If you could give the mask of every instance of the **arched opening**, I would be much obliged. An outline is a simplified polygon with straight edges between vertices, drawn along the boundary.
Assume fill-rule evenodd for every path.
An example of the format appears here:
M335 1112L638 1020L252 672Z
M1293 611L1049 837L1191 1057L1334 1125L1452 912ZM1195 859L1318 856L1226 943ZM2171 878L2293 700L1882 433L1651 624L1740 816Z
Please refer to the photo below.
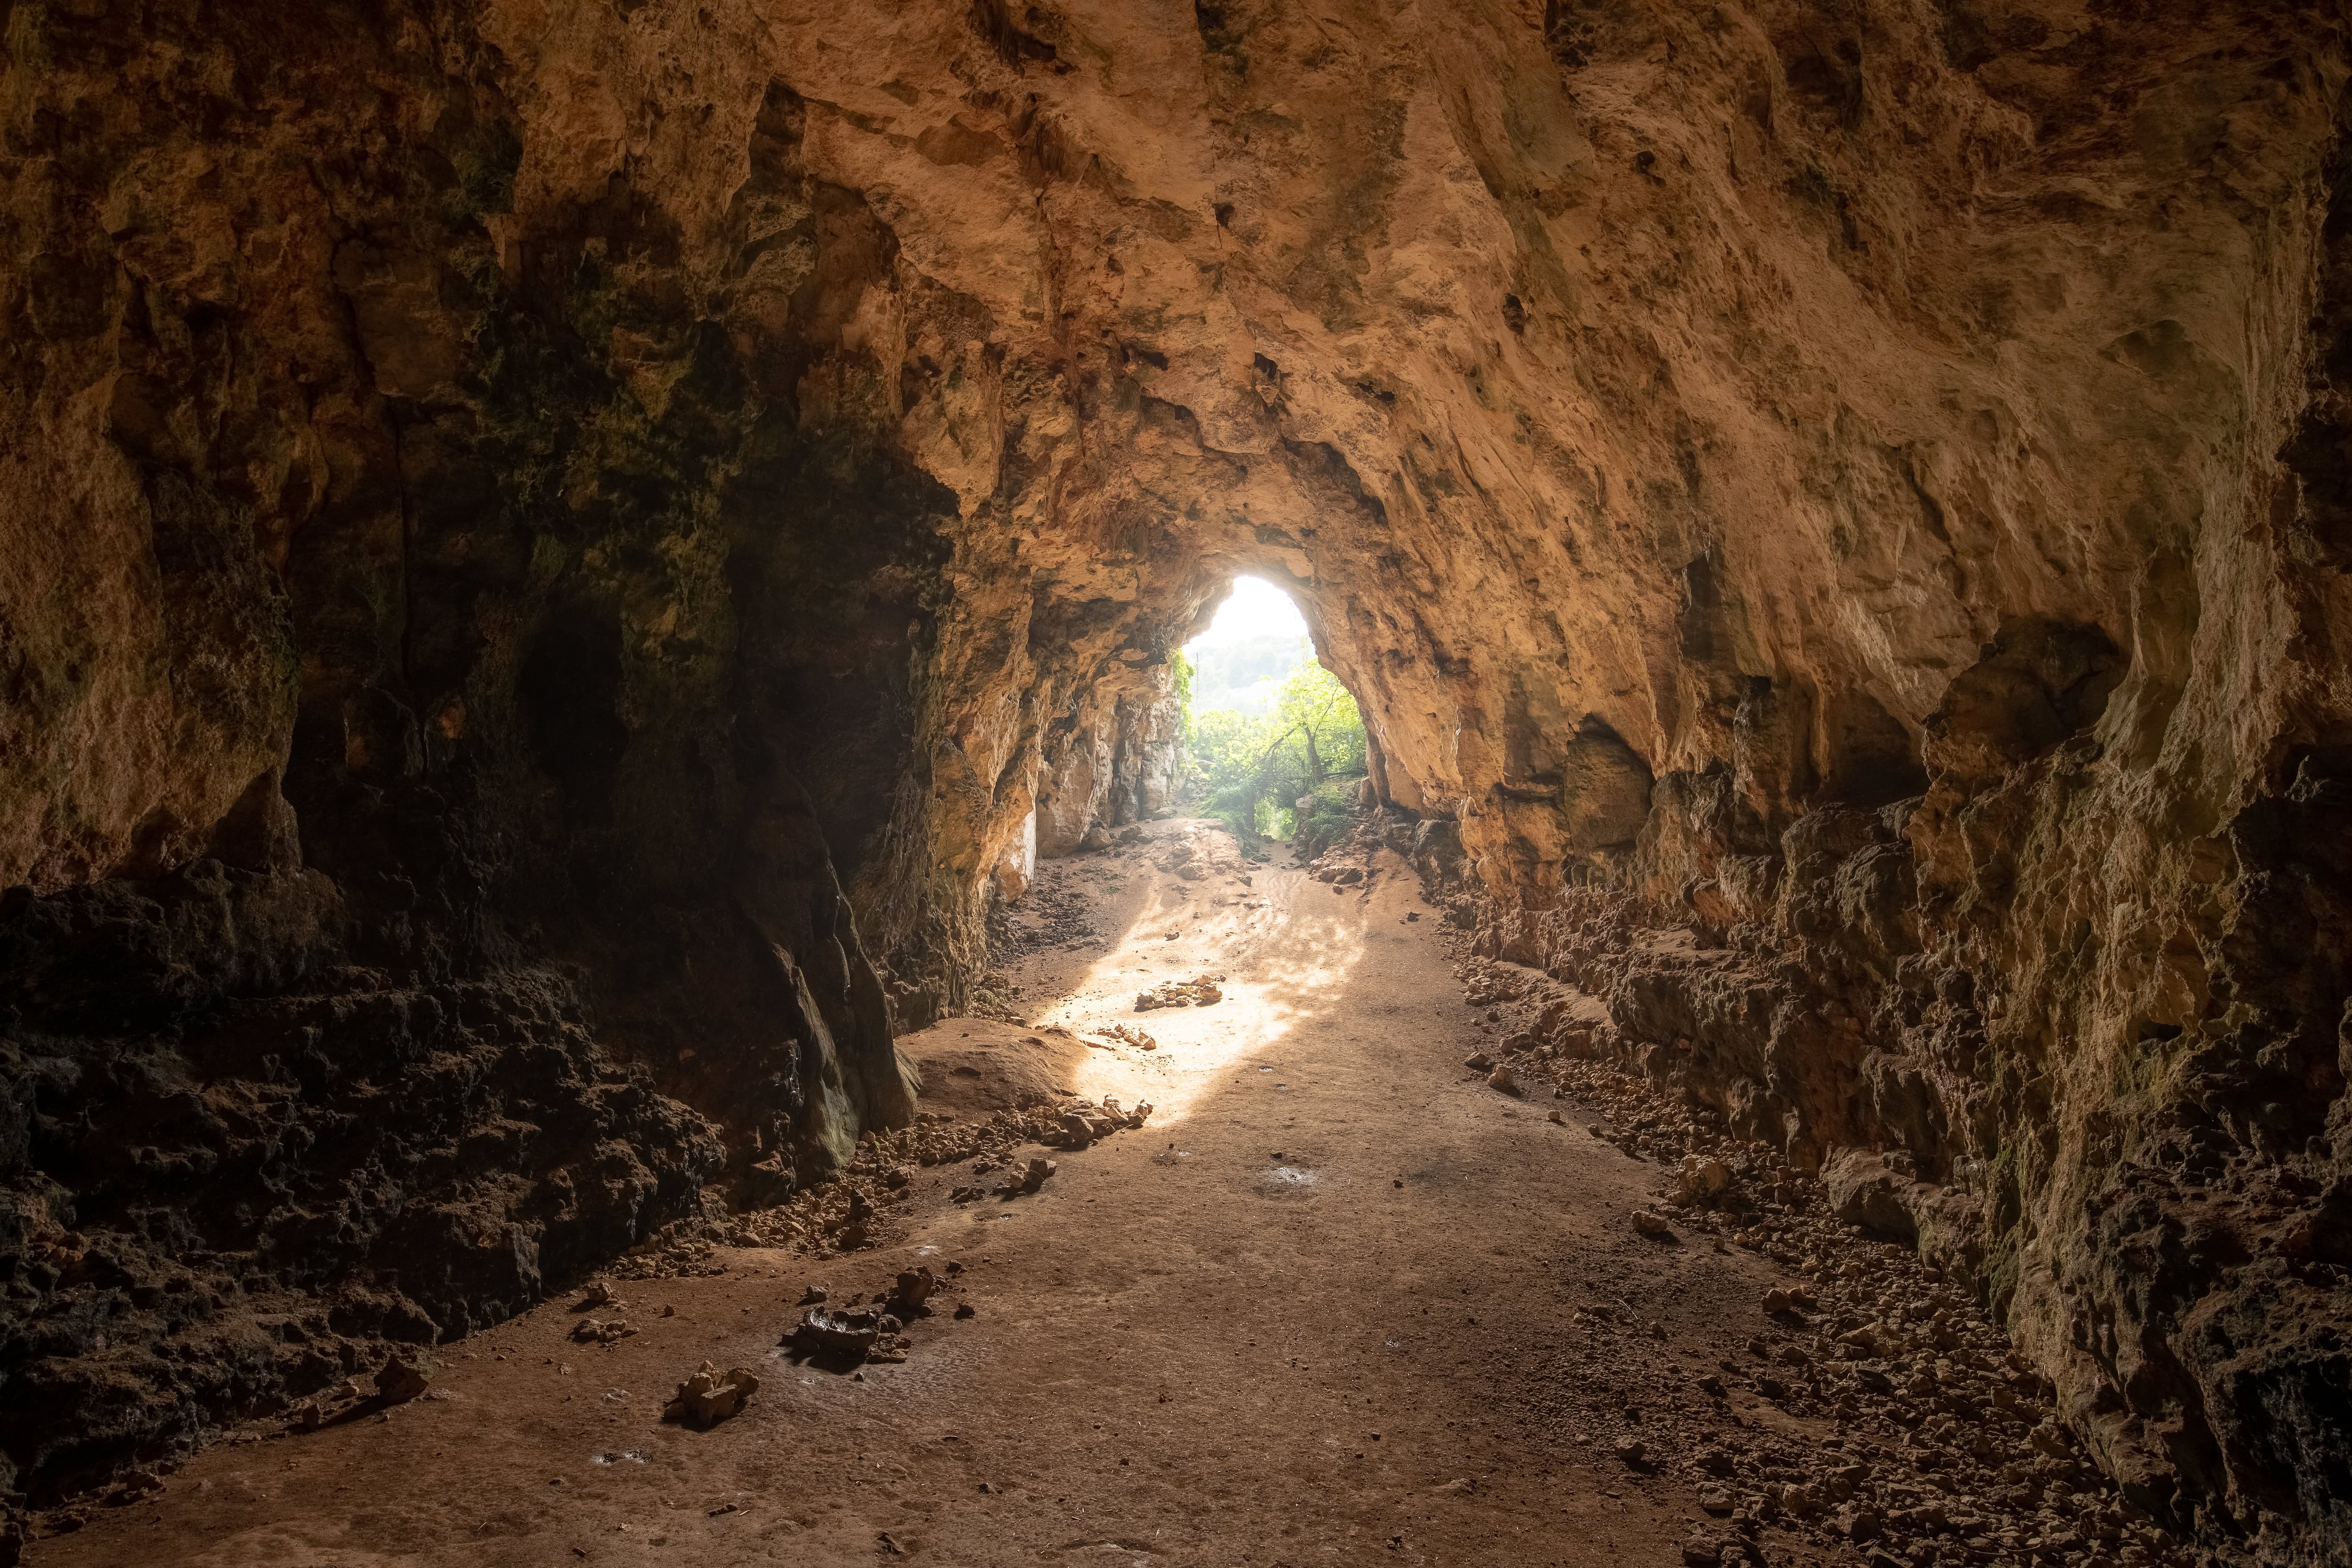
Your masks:
M1287 592L1263 578L1242 574L1210 622L1179 653L1176 682L1184 714L1179 805L1222 822L1254 860L1286 844L1309 858L1347 827L1367 773L1367 734L1356 700L1339 677L1322 664L1307 620Z

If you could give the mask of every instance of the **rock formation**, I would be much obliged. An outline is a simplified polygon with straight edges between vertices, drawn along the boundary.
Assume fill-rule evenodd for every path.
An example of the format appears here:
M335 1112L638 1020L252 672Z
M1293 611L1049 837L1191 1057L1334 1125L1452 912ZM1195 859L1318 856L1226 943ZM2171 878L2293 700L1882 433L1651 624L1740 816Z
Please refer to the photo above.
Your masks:
M10 1274L0 1412L16 1488L47 1493L353 1370L381 1342L458 1333L702 1205L770 1202L909 1107L890 1034L963 1006L985 962L984 915L1034 862L1164 801L1171 767L1167 658L1236 570L1288 583L1373 730L1379 796L1435 870L1458 871L1495 955L1551 968L1608 1001L1614 1045L1813 1164L1864 1148L1907 1166L1901 1222L1978 1281L2136 1498L2217 1546L2339 1560L2352 1523L2352 1124L2346 1087L2352 835L2352 194L2346 18L2331 5L2077 5L2060 0L1505 4L782 5L757 0L400 0L358 8L20 0L5 12L0 474L0 1260Z

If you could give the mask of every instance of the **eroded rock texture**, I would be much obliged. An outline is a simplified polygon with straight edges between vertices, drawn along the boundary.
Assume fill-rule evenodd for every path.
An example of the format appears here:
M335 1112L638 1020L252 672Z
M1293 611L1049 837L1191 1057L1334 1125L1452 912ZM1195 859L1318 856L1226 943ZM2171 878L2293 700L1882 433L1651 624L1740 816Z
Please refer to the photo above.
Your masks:
M1496 954L1571 976L1610 1003L1611 1040L1811 1162L1890 1154L1907 1185L1865 1209L1975 1273L2136 1496L2218 1545L2342 1560L2352 1370L2346 1061L2352 227L2343 12L2315 5L1335 3L859 5L499 0L310 8L20 0L7 14L0 793L14 1286L1 1399L20 1486L49 1487L302 1381L320 1329L239 1330L244 1358L192 1345L278 1290L392 1302L428 1338L505 1310L558 1268L708 1200L760 1201L827 1169L856 1128L905 1108L888 1030L961 1005L984 960L983 915L1034 862L1162 802L1171 768L1165 656L1236 570L1289 581L1375 732L1378 790L1429 862L1465 870ZM73 1378L123 1390L119 1418L57 1413ZM383 1317L333 1330L349 1359Z

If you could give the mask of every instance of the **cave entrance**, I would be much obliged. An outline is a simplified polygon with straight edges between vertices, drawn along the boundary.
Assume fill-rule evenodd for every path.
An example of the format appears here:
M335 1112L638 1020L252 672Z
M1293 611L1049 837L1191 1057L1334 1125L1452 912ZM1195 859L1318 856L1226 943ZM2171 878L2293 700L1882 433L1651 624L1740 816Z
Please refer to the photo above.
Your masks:
M1264 858L1273 844L1287 843L1305 858L1346 830L1368 772L1369 744L1354 695L1321 663L1308 622L1289 593L1264 578L1239 574L1208 625L1183 648L1177 685L1184 706L1185 763L1181 805L1224 823L1252 859Z

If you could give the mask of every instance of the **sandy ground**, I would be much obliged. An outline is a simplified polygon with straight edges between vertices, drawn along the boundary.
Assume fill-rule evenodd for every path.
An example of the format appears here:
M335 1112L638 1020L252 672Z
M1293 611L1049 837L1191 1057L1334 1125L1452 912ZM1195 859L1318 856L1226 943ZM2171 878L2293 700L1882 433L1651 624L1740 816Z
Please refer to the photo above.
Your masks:
M1034 1197L951 1203L967 1166L925 1169L877 1247L830 1260L739 1249L722 1276L621 1284L637 1335L606 1347L572 1343L575 1295L444 1352L429 1397L340 1427L212 1448L177 1472L157 1500L99 1511L83 1529L34 1544L32 1564L835 1564L905 1556L947 1563L1675 1563L1701 1514L1690 1485L1626 1465L1612 1450L1627 1433L1679 1450L1730 1422L1827 1437L1749 1397L1717 1405L1690 1385L1764 1323L1759 1296L1781 1275L1759 1256L1640 1239L1627 1217L1659 1187L1661 1173L1464 1070L1482 1040L1414 881L1391 861L1367 889L1335 890L1297 872L1202 859L1192 880L1158 863L1202 828L1165 823L1140 844L1047 866L1014 935L1026 955L1007 966L1033 1026L1141 1026L1160 1049L1055 1042L1065 1089L1154 1103L1150 1125L1074 1154ZM871 1293L915 1261L962 1267L904 1364L836 1375L797 1364L778 1345L808 1284ZM700 1433L659 1419L675 1383L702 1360L756 1367L764 1384L745 1414ZM1204 973L1226 976L1218 1005L1134 1013L1135 991ZM1767 1553L1802 1562L1818 1550L1765 1531ZM928 1032L936 1050L967 1034L952 1019Z

